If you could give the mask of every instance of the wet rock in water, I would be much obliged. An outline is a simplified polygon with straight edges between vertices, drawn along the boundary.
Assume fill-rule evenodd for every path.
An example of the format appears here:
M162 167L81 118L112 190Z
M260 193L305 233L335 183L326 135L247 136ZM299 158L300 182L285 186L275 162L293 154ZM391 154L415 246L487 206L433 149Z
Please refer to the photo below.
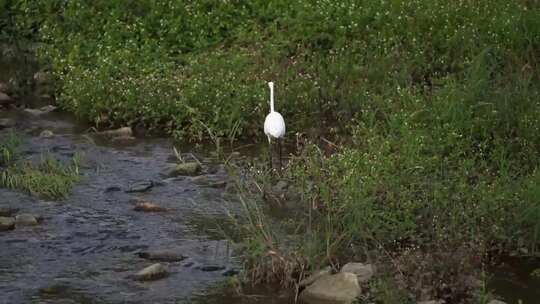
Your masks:
M149 266L143 269L134 275L134 279L141 281L151 281L160 279L165 277L168 275L168 271L166 267L160 263L156 263Z
M100 132L98 134L114 138L115 137L132 137L133 135L132 129L129 127L122 127L122 128Z
M104 191L106 193L121 191L121 187L119 186L111 186L107 187Z
M13 100L9 95L6 94L6 93L0 92L0 105L4 105L9 104L14 101Z
M48 130L44 130L40 133L39 137L44 138L50 138L54 136L54 133L52 131Z
M116 136L111 139L111 143L112 142L116 144L131 144L135 142L136 140L136 138L132 136Z
M10 217L0 217L0 231L4 231L11 230L15 228L15 222L14 218Z
M62 285L50 285L52 286L43 287L39 289L39 291L41 294L50 295L58 294L65 290L66 288L66 286Z
M211 272L223 270L227 267L219 265L200 265L202 266L197 266L196 269L207 272Z
M145 192L151 189L154 185L155 184L151 181L143 181L141 182L137 182L131 185L128 190L124 191L127 193L144 192Z
M146 212L162 212L167 211L167 209L156 204L149 202L136 202L134 208L135 211Z
M31 214L20 214L15 217L15 222L16 226L34 226L39 224L38 217L35 216Z
M224 276L229 277L234 276L240 273L239 272L237 269L230 268L225 270L221 273L223 277Z
M326 267L326 268L319 270L315 272L308 277L299 282L299 287L304 287L310 285L317 280L323 276L330 275L331 275L332 270L331 267Z
M4 207L0 207L0 217L10 217L12 216L20 210L18 208Z
M154 261L171 262L177 262L185 260L187 257L181 254L171 250L155 250L151 251L147 251L138 253L138 256L142 258Z
M8 118L2 118L4 119L0 119L0 129L9 128L14 127L15 125L15 120Z
M169 177L184 176L190 176L198 174L201 170L202 169L199 163L195 162L185 162L187 163L173 164L169 164L169 165L164 172L164 175Z
M499 300L493 299L495 300L491 300L490 302L487 303L490 304L506 304L508 303Z
M192 262L188 262L184 264L183 267L187 268L192 266L196 263Z
M227 173L227 171L225 165L221 164L220 164L216 166L212 166L208 168L208 173L211 174L216 174L223 175Z
M205 175L201 175L193 178L191 180L195 183L199 185L208 187L217 188L225 188L227 184L227 181L223 180L214 180L209 177Z
M355 274L357 276L358 280L359 283L363 283L369 281L367 280L371 279L374 274L374 268L372 264L354 263L347 263L342 267L341 272L344 273L346 272Z
M322 276L312 284L307 287L300 294L300 300L307 304L316 303L323 303L327 302L331 303L348 304L352 303L361 294L361 290L356 275L349 273L338 273L334 275L324 275Z
M34 116L39 116L47 114L56 110L58 108L56 107L51 105L47 105L38 109L34 109L28 108L24 109L24 112L30 114Z

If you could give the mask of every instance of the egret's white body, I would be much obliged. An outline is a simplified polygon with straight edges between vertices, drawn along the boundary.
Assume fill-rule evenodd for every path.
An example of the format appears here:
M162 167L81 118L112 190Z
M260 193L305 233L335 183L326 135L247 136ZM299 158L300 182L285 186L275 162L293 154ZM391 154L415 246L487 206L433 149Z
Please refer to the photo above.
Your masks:
M275 139L283 137L285 133L285 123L283 118L281 114L277 112L273 111L275 112L270 112L266 117L264 124L264 131L270 141L273 137Z
M274 82L269 82L268 84L270 88L270 113L266 116L264 124L264 132L267 136L270 143L272 139L278 139L284 136L285 132L285 123L282 115L274 110Z

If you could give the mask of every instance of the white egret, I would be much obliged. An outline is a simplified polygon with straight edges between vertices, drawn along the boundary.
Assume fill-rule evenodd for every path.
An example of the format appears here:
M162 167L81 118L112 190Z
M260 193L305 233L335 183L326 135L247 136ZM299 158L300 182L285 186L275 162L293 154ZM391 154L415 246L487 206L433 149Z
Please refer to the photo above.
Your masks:
M281 169L281 144L280 139L284 136L285 132L285 123L282 115L274 110L274 82L268 82L270 90L270 113L266 116L264 124L264 132L267 136L270 148L270 164L272 168L272 139L276 139L278 143L279 154L280 164Z

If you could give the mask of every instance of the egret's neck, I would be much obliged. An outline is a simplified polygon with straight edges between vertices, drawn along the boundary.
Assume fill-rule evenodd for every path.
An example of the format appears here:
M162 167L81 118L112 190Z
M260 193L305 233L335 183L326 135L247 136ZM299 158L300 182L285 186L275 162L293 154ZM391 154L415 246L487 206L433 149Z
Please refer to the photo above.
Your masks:
M274 112L274 91L273 87L270 87L270 108L271 112Z

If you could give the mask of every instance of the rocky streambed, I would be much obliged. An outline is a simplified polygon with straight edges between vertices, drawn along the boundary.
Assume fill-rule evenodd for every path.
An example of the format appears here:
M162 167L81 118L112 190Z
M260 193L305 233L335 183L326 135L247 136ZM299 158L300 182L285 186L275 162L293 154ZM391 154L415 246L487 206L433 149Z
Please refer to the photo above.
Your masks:
M9 120L9 129L17 129L24 142L21 153L26 158L39 157L44 153L51 153L55 158L67 160L77 153L82 153L81 182L76 185L68 199L59 201L45 200L33 195L0 188L0 282L0 303L172 303L186 301L238 272L239 264L234 257L231 245L220 232L219 222L227 222L227 212L235 212L235 203L226 195L227 174L222 166L208 158L204 159L189 177L186 172L169 172L176 162L170 141L158 139L132 139L128 142L116 143L104 138L101 145L95 143L92 136L81 132L79 126L62 115L54 112L38 115L19 110L0 111L4 123ZM9 132L7 126L0 130L0 137Z

